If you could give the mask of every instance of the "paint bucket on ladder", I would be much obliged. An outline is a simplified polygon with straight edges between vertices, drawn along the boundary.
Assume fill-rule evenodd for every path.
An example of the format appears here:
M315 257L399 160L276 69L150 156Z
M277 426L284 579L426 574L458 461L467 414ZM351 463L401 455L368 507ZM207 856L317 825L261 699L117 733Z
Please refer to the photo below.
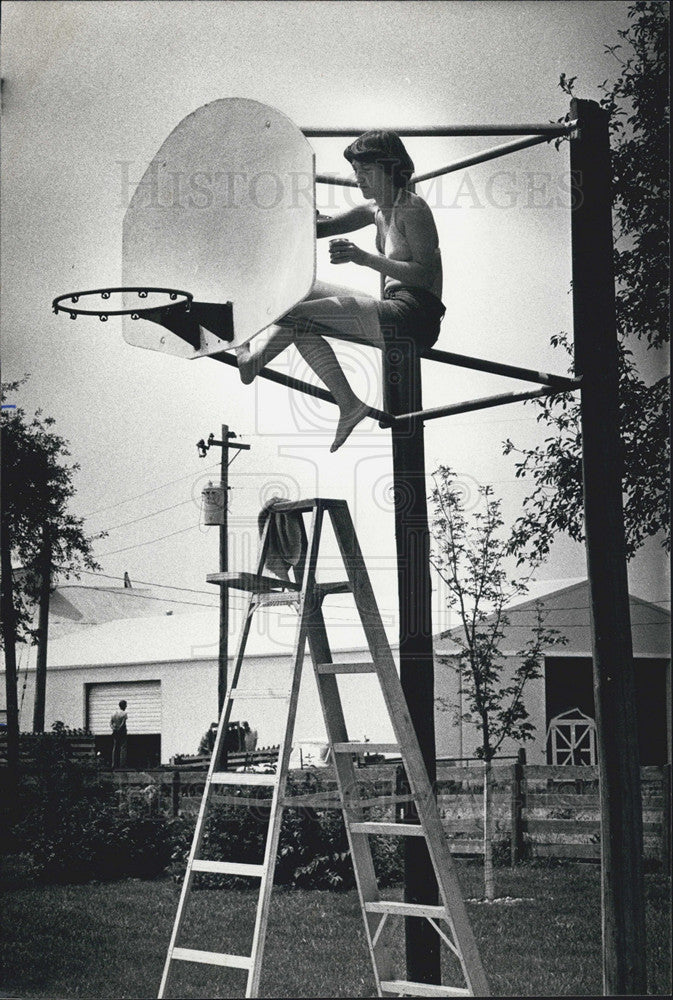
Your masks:
M220 485L214 486L210 481L207 486L203 488L202 493L203 515L205 526L223 525L224 521L224 488Z

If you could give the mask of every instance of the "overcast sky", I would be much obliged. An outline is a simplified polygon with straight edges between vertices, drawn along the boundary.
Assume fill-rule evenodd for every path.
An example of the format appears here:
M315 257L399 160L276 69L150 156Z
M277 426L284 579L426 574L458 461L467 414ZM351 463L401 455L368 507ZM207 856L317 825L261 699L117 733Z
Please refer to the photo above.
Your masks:
M122 217L134 183L170 131L185 115L217 97L246 97L273 105L301 126L379 126L554 121L567 111L567 98L557 86L560 72L578 76L577 95L597 99L599 82L615 74L616 64L603 50L626 24L627 4L620 2L86 2L7 2L3 3L2 338L3 380L32 375L18 402L53 416L80 466L73 511L86 517L89 531L110 530L95 547L106 575L205 590L204 575L217 569L217 531L200 525L200 489L217 473L218 449L199 461L194 443L225 422L251 446L231 467L232 566L249 568L258 507L269 494L343 496L351 504L381 606L391 611L396 604L389 434L366 422L335 456L329 455L336 410L263 381L244 388L234 370L207 360L189 362L132 347L123 342L119 322L51 315L50 302L58 293L118 283ZM564 360L549 348L549 336L571 326L567 148L557 153L552 143L462 172L424 189L437 220L444 261L446 317L437 347L562 373ZM533 409L519 404L426 425L427 470L449 463L459 472L470 497L480 483L493 483L511 521L519 510L527 485L515 479L513 459L501 456L505 437L527 446L543 437ZM517 383L424 362L424 402L431 406L517 387ZM417 170L426 171L500 139L409 140ZM667 597L663 556L652 542L631 567L631 590L652 601ZM584 549L561 540L541 575L551 578L584 575ZM332 268L319 247L319 276L376 292L378 276L354 265ZM341 354L376 405L380 372L375 354ZM347 173L342 140L313 140L318 170ZM321 186L318 201L328 212L340 203ZM373 232L355 238L371 249Z

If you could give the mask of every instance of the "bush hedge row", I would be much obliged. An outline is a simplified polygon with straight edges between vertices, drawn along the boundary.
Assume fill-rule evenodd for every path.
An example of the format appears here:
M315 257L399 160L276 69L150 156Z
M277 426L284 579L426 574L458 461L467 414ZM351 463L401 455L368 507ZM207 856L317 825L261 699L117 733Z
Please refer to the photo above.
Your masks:
M195 815L163 815L152 802L120 795L115 788L100 781L95 768L71 760L59 740L49 740L41 746L39 759L21 781L15 814L0 836L2 851L20 861L21 877L48 882L79 882L127 877L154 877L165 872L181 880L194 833ZM284 809L274 882L287 886L344 889L354 886L354 877L343 820L338 810ZM213 804L209 811L200 857L260 864L263 858L268 822L268 808ZM402 876L401 838L371 838L375 865L382 885L396 883ZM214 885L249 884L249 880L199 874L197 884Z

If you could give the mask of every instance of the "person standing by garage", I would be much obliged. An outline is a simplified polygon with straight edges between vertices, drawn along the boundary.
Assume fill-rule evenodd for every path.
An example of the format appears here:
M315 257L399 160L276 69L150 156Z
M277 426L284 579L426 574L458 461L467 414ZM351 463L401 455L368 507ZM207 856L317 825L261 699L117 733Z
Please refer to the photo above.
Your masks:
M127 703L123 698L119 703L118 709L112 715L110 722L113 743L112 750L112 770L116 767L122 768L126 767L127 750L127 721L128 715L126 711Z

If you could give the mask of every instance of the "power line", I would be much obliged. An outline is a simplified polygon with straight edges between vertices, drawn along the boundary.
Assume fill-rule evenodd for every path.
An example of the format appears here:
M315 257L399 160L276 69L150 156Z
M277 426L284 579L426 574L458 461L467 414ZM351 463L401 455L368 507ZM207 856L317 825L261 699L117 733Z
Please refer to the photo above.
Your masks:
M100 508L81 516L85 519L107 510L113 509L135 500L151 494L176 483L193 478L195 474L191 473L184 476L162 484L152 489L130 497L117 503ZM219 462L207 467L204 471L214 468L219 467Z
M136 580L138 584L177 591L208 595L210 591L203 591L191 588L163 584L152 581ZM546 613L548 615L553 612L578 611L590 611L589 606L566 606L548 609ZM123 577L102 573L96 573L92 571L81 571L88 575L123 581ZM506 611L507 615L518 613L525 614L530 613L531 608L513 608ZM632 622L632 626L649 625L668 625L668 621L649 622ZM589 626L581 624L576 625L566 624L562 628L585 628ZM380 611L390 613L396 613L396 609L384 607L380 607ZM670 599L661 599L657 602L650 600L650 604L661 603L670 603ZM238 599L245 602L245 598L230 593L230 599ZM461 626L457 625L445 630L448 631ZM359 621L355 617L353 621Z
M146 546L177 535L194 529L200 527L200 524L196 524L167 534L165 535L116 550L114 550L100 554L97 558L101 558L115 554L121 553L140 547Z
M105 528L100 530L107 532L127 526L129 526L157 515L177 508L193 502L193 498L192 497L178 503L158 510L142 516L117 525Z
M193 593L202 594L210 594L210 591L203 591L192 588L182 587L141 580L136 580L135 582L142 585ZM99 573L92 571L88 571L84 570L83 573L87 575L91 575L104 578L123 581L124 577L103 573ZM133 589L133 587L125 589Z

